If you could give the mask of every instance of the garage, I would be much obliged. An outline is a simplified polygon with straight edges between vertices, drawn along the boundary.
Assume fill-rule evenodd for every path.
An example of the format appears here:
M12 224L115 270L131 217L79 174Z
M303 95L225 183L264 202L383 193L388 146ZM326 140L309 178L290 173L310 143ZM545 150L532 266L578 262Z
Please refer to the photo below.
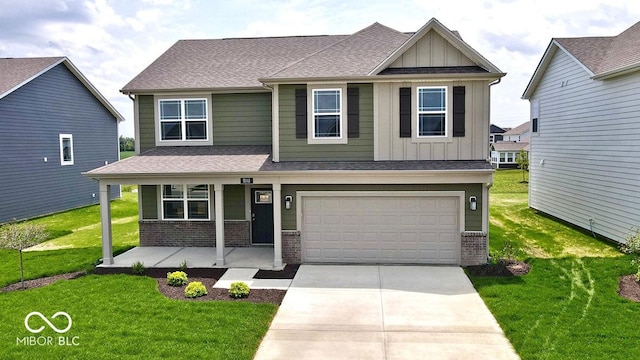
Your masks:
M406 263L429 264L460 264L461 212L465 210L461 204L464 193L452 192L378 192L344 193L340 192L322 193L307 192L298 196L302 207L300 212L302 261L308 263Z

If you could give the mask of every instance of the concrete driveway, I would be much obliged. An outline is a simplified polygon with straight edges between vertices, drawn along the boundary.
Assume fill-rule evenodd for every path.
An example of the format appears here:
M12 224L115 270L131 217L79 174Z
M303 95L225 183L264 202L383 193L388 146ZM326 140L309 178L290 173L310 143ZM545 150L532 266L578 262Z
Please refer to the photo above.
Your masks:
M519 358L461 268L432 266L366 266L302 265L298 271L270 327L257 352L255 359L515 359Z

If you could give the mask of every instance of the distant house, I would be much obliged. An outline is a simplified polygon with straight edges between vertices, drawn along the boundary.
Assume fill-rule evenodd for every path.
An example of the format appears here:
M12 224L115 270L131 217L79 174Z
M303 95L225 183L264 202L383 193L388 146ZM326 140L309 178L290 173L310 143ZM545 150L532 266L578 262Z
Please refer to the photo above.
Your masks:
M511 142L501 141L490 144L491 150L491 163L493 167L498 169L503 168L518 168L517 157L521 150L525 150L525 152L529 153L529 143L525 142Z
M504 129L493 124L490 124L490 143L492 143L503 140L503 135L507 130Z
M4 155L0 159L0 199L0 224L16 219L23 219L83 206L98 202L98 183L85 177L80 173L118 160L118 122L124 119L118 112L65 56L42 58L0 58L0 152ZM119 197L119 188L115 187L110 192L110 198Z
M640 22L616 36L571 38L555 38L551 40L523 95L523 99L530 100L532 128L529 202L531 207L621 243L632 227L640 227Z
M530 134L530 120L524 123L503 133L502 141L509 142L529 142Z

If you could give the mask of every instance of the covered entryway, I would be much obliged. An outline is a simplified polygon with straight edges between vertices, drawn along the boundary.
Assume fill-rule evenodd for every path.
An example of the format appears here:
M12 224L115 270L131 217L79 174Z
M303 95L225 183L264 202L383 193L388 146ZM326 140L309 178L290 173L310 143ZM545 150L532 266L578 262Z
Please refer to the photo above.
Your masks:
M433 264L460 264L460 240L464 225L464 212L463 193L452 192L305 192L298 195L302 204L301 217L301 227L302 263L410 263Z

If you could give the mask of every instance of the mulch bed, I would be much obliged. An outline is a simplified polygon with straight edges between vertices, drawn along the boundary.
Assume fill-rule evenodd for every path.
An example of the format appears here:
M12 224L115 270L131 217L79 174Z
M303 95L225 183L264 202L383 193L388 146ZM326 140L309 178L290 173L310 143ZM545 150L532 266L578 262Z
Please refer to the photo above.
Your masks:
M186 285L180 286L171 286L167 284L166 276L157 278L159 292L169 298L177 300L194 301L221 301L219 300L246 302L263 303L271 303L280 305L287 290L265 289L251 289L248 297L235 299L229 296L228 289L215 288L211 287L216 283L217 278L195 278L189 277L189 282L200 281L206 286L207 291L207 295L194 298L185 298L185 292Z
M497 263L465 267L471 276L498 277L505 277L520 276L528 274L531 268L530 264L520 261L510 261L502 260Z
M620 278L618 293L620 296L635 302L640 302L640 282L636 281L635 275L627 275Z
M37 279L24 281L24 286L23 288L20 282L3 287L0 292L6 292L20 290L24 290L42 287L53 283L59 280L68 280L77 278L86 274L85 272L74 272L72 273L61 274L55 276L45 277Z
M293 279L297 272L300 266L299 264L287 264L283 270L259 270L254 277L256 279Z

